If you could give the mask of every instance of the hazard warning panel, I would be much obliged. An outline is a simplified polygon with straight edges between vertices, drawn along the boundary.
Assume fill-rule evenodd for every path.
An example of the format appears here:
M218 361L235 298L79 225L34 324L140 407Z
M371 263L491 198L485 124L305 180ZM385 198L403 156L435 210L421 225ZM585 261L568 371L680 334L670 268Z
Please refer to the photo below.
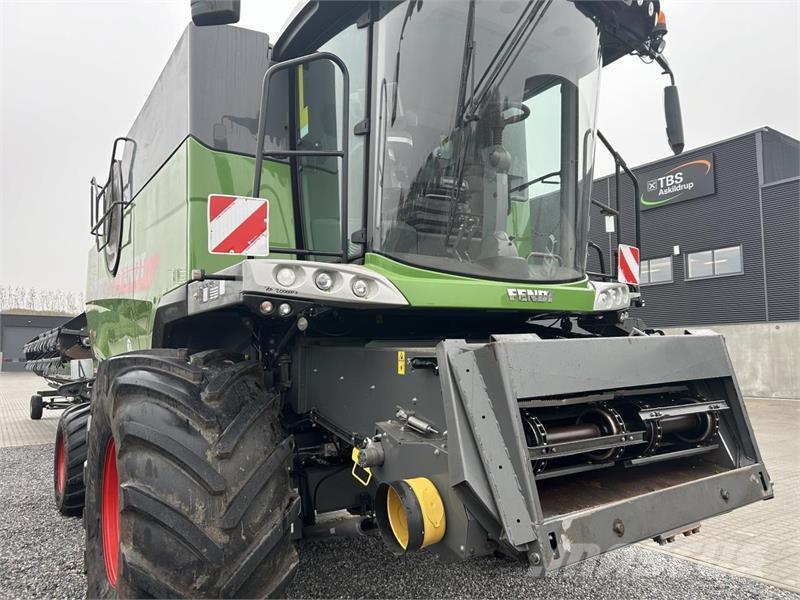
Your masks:
M269 204L267 199L238 196L213 194L208 197L208 244L209 252L215 254L238 254L252 256L265 256L269 254L269 233L268 220Z
M623 244L619 244L618 249L618 272L617 277L618 281L631 285L640 286L640 255L638 247Z

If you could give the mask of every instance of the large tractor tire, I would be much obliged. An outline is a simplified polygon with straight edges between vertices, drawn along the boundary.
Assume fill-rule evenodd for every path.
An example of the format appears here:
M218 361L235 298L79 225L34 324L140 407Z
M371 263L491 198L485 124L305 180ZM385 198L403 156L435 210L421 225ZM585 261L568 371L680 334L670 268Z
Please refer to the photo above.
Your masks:
M34 420L38 420L42 418L43 412L43 399L41 395L35 394L31 396L30 403L30 419Z
M289 483L293 443L280 424L280 397L266 390L260 364L224 352L210 351L193 354L179 350L152 350L121 355L101 363L94 386L87 463L86 546L87 598L130 597L258 597L281 596L295 571L299 560L289 535L300 508L299 497Z
M83 469L87 454L87 427L91 406L87 403L71 406L63 412L58 422L54 452L54 496L56 505L60 513L64 515L78 515L83 511L85 495L84 474Z

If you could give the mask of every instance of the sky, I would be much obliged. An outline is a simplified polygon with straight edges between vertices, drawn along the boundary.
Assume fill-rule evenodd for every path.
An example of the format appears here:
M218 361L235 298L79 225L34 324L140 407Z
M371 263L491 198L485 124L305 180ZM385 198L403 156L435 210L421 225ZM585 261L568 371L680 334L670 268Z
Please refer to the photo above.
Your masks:
M89 249L88 181L93 175L105 179L113 138L127 132L189 19L189 0L0 0L0 284L82 292ZM800 139L800 0L663 0L669 31L666 51L680 90L687 150L766 126ZM603 70L598 126L631 166L669 156L663 116L663 87L669 82L656 65L647 65L629 56ZM243 0L240 26L265 31L274 39L294 6L294 0ZM598 150L597 176L610 172L613 164Z

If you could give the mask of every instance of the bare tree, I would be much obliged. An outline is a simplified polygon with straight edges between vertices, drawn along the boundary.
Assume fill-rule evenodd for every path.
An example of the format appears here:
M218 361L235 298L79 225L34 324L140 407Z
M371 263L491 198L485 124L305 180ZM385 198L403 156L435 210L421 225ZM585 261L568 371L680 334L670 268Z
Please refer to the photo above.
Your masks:
M56 312L70 314L77 314L84 311L84 298L83 293L65 292L59 289L55 290L41 290L37 288L25 288L18 286L0 286L0 310L23 310Z

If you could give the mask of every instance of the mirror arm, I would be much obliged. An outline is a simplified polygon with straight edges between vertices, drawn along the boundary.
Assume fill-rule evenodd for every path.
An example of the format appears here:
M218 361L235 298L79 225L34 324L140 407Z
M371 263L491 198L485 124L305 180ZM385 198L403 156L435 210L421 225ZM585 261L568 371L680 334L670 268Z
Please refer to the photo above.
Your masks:
M663 55L656 55L655 59L658 65L662 67L663 71L662 75L663 74L669 75L671 83L671 85L675 86L675 79L674 74L669 65L666 59Z

